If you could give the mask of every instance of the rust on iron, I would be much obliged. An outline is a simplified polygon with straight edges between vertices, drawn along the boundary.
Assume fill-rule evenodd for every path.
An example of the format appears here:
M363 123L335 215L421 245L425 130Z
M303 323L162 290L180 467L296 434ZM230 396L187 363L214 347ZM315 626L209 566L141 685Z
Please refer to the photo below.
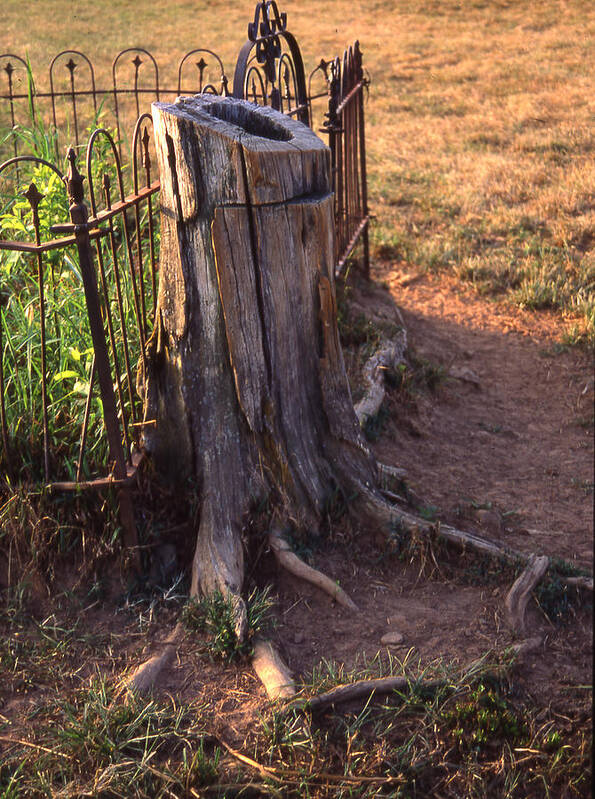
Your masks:
M69 211L75 234L92 340L98 380L102 401L104 421L110 456L114 464L114 477L121 482L127 478L127 470L113 388L111 367L100 308L99 296L95 272L93 266L93 257L89 235L88 211L84 202L83 177L78 170L76 163L76 153L71 147L68 153L69 167L66 178L66 183L70 202ZM138 554L138 545L136 528L130 493L122 487L118 492L121 519L125 532L126 544Z
M310 114L304 66L300 48L294 36L287 28L287 14L279 11L276 0L262 0L255 6L254 19L248 26L248 39L241 49L236 62L233 85L233 96L242 99L250 99L283 111L283 104L289 107L288 111L305 124L310 124ZM283 86L284 69L288 69L288 78L290 67L293 79L291 86L289 81Z

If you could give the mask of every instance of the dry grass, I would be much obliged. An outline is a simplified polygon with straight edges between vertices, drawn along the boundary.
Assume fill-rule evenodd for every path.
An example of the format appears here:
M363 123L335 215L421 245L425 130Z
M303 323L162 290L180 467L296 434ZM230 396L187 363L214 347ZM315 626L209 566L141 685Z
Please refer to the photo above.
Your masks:
M372 83L367 115L372 209L377 218L374 235L376 257L423 270L448 268L486 294L507 293L521 307L560 309L568 319L575 340L586 332L592 340L595 322L595 259L593 253L595 190L592 123L594 84L592 72L595 11L583 1L545 0L537 5L529 0L461 3L451 0L431 0L421 5L403 0L393 3L328 0L321 15L320 2L282 2L310 67L359 37ZM24 3L8 0L3 5L2 49L29 54L33 64L45 64L61 48L76 47L90 53L106 79L113 53L132 44L144 45L169 67L161 83L174 83L173 67L187 48L211 47L221 54L230 76L253 4L172 0L164 11L147 0L131 3L99 2L75 9L64 0Z

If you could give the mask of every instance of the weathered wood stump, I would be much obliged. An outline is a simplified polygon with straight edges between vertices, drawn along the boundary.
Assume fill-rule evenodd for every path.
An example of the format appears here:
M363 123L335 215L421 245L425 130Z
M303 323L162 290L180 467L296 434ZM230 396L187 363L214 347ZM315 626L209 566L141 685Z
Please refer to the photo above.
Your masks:
M221 591L234 601L238 638L245 636L246 612L241 596L244 573L244 522L254 505L266 498L271 509L268 542L280 565L326 592L348 609L358 610L350 598L322 573L300 562L283 537L287 524L309 533L317 532L328 499L342 492L349 501L349 512L380 540L417 531L509 562L527 561L527 556L444 524L435 525L387 502L379 489L378 472L397 477L401 472L377 464L364 444L352 402L338 337L334 276L334 228L329 149L307 127L270 109L232 99L201 95L152 105L161 182L161 247L157 323L148 347L145 375L145 448L159 468L175 478L193 480L201 500L191 587L192 595ZM268 643L257 642L254 665L272 698L293 694L290 674ZM138 669L127 684L135 690L146 690L169 659L184 630L179 623L161 652ZM402 349L385 348L372 365L369 378L371 400L381 388L383 357L403 357ZM592 578L566 577L567 582L592 590Z
M152 105L161 182L161 243L158 323L150 345L146 416L157 424L146 428L145 445L158 465L181 478L193 474L201 493L201 511L193 568L192 593L224 592L239 598L243 577L242 520L253 502L265 495L273 498L278 528L290 517L298 526L315 532L329 496L338 489L373 492L377 468L363 442L352 402L337 333L334 282L334 229L329 150L308 127L270 109L237 100L198 96Z

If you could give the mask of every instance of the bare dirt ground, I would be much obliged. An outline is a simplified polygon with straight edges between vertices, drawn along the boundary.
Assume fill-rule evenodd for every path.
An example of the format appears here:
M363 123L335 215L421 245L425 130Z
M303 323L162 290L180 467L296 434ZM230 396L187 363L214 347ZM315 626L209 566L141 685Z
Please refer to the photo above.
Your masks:
M563 324L553 316L523 312L483 299L446 277L410 275L391 264L378 271L372 293L356 288L354 302L376 314L394 315L397 304L407 328L411 350L449 373L433 391L421 390L406 398L397 391L388 392L388 419L379 440L371 445L380 461L407 469L407 484L419 506L432 510L438 518L520 550L562 557L579 566L592 568L593 385L589 355L576 348L558 351ZM505 622L504 599L511 577L483 572L480 563L444 551L422 550L407 558L380 552L372 544L374 531L351 529L340 520L308 555L310 562L340 582L362 611L355 615L334 604L326 595L278 570L271 553L264 553L249 577L261 585L273 583L276 602L276 623L272 636L296 678L308 683L323 660L344 671L346 682L352 670L376 672L379 658L385 665L392 657L414 668L442 661L464 666L485 655L496 659L515 640ZM556 625L532 602L528 612L530 635L543 637L543 645L520 660L515 675L525 695L556 714L561 729L588 718L592 662L592 603L587 599ZM267 702L265 691L246 661L228 665L209 661L195 635L187 635L172 665L161 675L157 693L178 703L197 702L205 709L213 733L245 752ZM79 614L80 624L106 640L106 656L81 661L69 680L73 685L99 672L117 679L153 654L175 623L177 608L160 610L158 621L134 632L127 614L115 614L110 604L93 604ZM23 719L44 703L50 689L32 676L30 683L0 692L0 713L14 735L26 735ZM403 637L399 644L384 645L381 638L391 631Z
M516 548L562 557L592 568L593 492L593 379L590 355L577 349L557 352L564 328L557 316L544 312L528 312L482 299L447 276L424 277L411 283L397 271L388 271L382 276L402 310L409 337L418 353L461 378L448 379L436 398L421 403L415 431L400 423L398 409L391 432L376 448L378 459L405 466L410 480L425 499L451 518L471 499L478 504L492 503L495 512L482 521L486 534ZM507 524L508 515L517 524Z

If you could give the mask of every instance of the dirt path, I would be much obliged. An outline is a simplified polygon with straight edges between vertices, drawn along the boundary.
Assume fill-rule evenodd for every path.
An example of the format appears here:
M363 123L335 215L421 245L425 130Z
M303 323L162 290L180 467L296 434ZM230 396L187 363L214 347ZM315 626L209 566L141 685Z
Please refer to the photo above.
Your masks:
M589 355L579 351L555 352L564 329L554 314L526 312L485 300L445 276L423 278L402 286L403 275L393 271L377 276L388 282L392 296L401 308L412 344L420 355L467 379L448 379L435 398L420 400L414 429L396 413L395 425L375 450L380 458L405 467L417 492L452 521L469 510L469 504L492 505L494 512L481 514L487 533L517 548L563 557L592 568L593 490L593 378Z
M398 303L416 354L467 379L445 379L434 394L422 392L409 407L389 398L390 422L374 449L379 460L406 468L410 485L426 504L438 507L438 517L520 549L561 557L592 569L593 481L593 382L589 356L576 349L558 353L556 346L564 330L554 315L527 313L483 299L445 277L423 277L410 282L393 269L375 275L391 292L376 290L366 301L360 293L357 301L377 310L380 303ZM509 585L505 581L453 575L422 571L419 561L404 563L395 558L371 558L364 547L350 558L329 548L315 556L318 567L325 569L349 591L363 612L357 619L283 574L278 575L281 609L277 634L284 654L296 673L309 672L323 658L343 663L348 669L378 655L430 662L438 658L465 664L491 650L503 651L514 639L506 626L503 601ZM544 644L524 661L519 677L538 700L565 708L574 686L590 682L592 660L591 603L576 611L561 625L553 625L533 602L528 612L531 633L543 637ZM401 644L383 647L382 638L390 631L402 635Z

